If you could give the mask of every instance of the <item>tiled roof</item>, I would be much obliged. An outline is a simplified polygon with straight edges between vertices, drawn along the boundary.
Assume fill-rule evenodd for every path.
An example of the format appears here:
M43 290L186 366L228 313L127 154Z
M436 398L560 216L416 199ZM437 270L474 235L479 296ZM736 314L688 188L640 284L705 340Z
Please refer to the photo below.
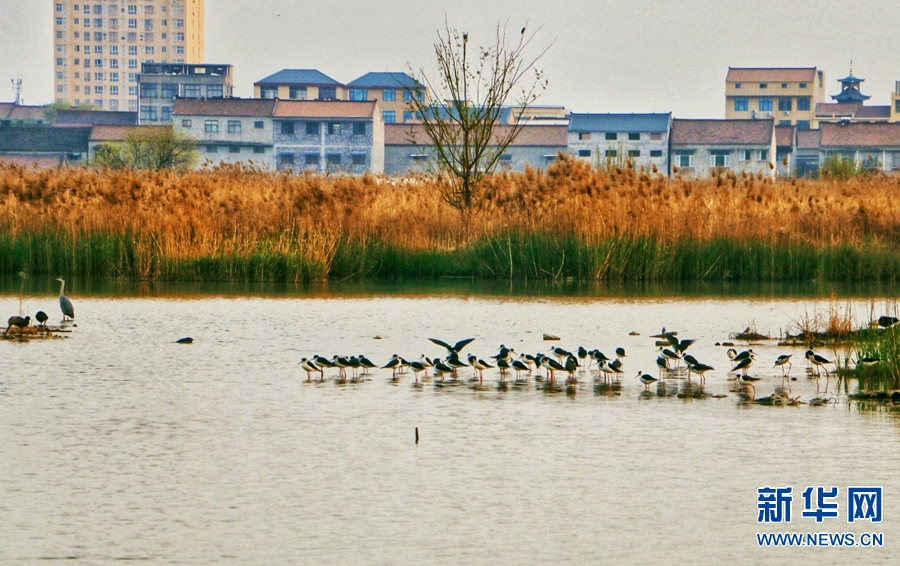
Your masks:
M26 166L30 166L34 165L40 168L57 168L61 166L64 161L62 156L56 155L48 156L26 155L0 155L0 163L21 165Z
M0 151L11 152L60 152L71 153L87 151L91 127L81 127L59 128L44 126L0 127Z
M321 72L315 69L284 69L254 83L254 86L261 85L307 85L330 86L343 86L342 84Z
M172 115L215 116L269 117L273 115L276 103L276 99L247 99L230 98L226 99L176 99Z
M615 114L609 113L587 114L571 113L569 124L569 131L576 132L668 132L671 113Z
M813 82L816 76L816 67L808 68L733 68L729 67L726 82L745 82L749 83L758 82Z
M833 147L856 148L869 148L900 147L900 123L821 123L821 144L822 148Z
M520 147L527 146L543 146L564 148L567 144L567 128L563 125L525 125L520 131L511 145ZM407 146L418 145L422 146L430 144L429 140L424 128L421 124L385 124L385 145L394 145ZM512 126L498 126L497 131L500 136L509 131ZM410 141L411 135L416 143Z
M872 96L862 94L858 89L854 87L843 89L839 94L830 96L832 99L839 103L861 103L870 98Z
M771 143L774 129L774 120L770 119L758 120L703 120L674 119L672 124L671 143L676 144L699 144L703 145L726 144L767 145Z
M865 118L889 118L891 114L891 107L888 105L879 105L869 106L859 105L854 113L854 117L858 119Z
M845 116L849 117L853 115L858 106L859 105L853 104L823 103L817 103L815 107L815 117L838 117Z
M56 118L54 122L54 126L71 126L112 125L133 126L138 124L138 112L102 111L66 109L57 110Z
M781 147L793 147L794 143L794 136L796 129L794 126L776 126L775 128L776 146Z
M129 134L134 131L161 131L170 130L172 126L130 126L108 125L97 125L92 128L89 140L93 142L110 141L124 141Z
M14 103L0 102L0 119L8 119L8 116L14 106Z
M316 118L371 118L375 111L376 101L354 101L278 100L273 115L277 117Z
M799 130L796 135L797 141L797 149L819 149L821 130Z
M11 120L17 121L44 122L43 106L30 106L14 105L10 111L7 118Z
M395 88L418 87L422 86L415 79L406 73L402 72L369 72L347 84L348 87L361 88Z

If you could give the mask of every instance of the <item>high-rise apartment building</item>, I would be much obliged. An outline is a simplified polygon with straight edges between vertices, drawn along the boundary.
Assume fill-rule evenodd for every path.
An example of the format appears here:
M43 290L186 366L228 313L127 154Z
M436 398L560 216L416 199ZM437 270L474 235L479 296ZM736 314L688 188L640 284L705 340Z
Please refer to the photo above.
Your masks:
M204 59L204 0L90 0L54 0L54 75L55 101L77 105L90 105L103 110L138 111L138 77L143 63L201 63Z

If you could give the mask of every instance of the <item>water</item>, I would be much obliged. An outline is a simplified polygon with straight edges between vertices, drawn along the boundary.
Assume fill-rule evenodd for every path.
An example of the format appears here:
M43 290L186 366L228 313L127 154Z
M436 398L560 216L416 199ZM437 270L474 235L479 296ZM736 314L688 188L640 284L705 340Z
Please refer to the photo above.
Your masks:
M28 564L67 558L91 565L130 559L176 564L532 564L653 563L888 564L900 538L900 478L896 475L900 414L890 403L863 406L851 401L834 380L808 380L801 351L795 351L790 395L831 400L825 406L770 407L743 403L727 376L728 360L719 342L752 323L762 333L774 334L805 312L829 306L821 294L796 298L766 293L614 292L549 288L478 293L476 284L464 282L437 288L320 288L232 289L109 285L93 288L70 281L66 292L75 304L78 327L63 340L0 343L4 367L0 387L0 563ZM312 354L364 354L382 364L395 352L409 358L443 353L426 338L477 338L468 349L486 358L502 343L530 353L556 345L598 347L610 355L618 345L629 352L619 390L596 388L593 376L583 375L573 392L548 392L532 379L522 386L498 389L496 372L487 372L483 389L462 378L459 385L413 387L411 373L394 383L386 370L358 383L337 383L330 371L323 383L308 383L297 361ZM656 349L648 336L664 326L699 340L689 351L718 370L707 374L707 398L648 395L633 375L640 369L655 374ZM755 532L884 532L884 549L758 549ZM845 488L852 485L885 486L883 524L846 524ZM793 523L768 526L756 524L756 488L794 486ZM799 517L806 485L840 486L840 517L820 524ZM758 397L768 395L783 383L771 361L786 350L771 343L755 344ZM22 304L30 314L41 308L59 319L53 282L29 282ZM850 302L860 321L893 305L889 299ZM18 313L18 289L10 284L0 290L0 316ZM684 392L684 380L668 381L672 393ZM561 336L559 344L541 340L544 331ZM173 343L181 336L193 336L192 346Z

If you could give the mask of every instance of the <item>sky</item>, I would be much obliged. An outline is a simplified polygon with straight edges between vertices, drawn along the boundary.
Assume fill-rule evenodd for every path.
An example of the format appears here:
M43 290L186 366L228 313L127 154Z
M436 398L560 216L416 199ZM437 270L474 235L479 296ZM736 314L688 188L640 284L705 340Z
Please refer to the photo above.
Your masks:
M284 68L315 68L345 84L369 71L404 71L410 66L433 72L433 44L446 19L450 26L469 33L470 46L489 43L497 25L506 22L515 36L523 25L536 32L535 47L551 46L539 62L549 85L537 104L563 105L573 112L670 112L681 118L724 117L724 80L729 66L815 66L825 71L827 95L840 91L838 80L849 72L852 59L854 75L864 78L862 92L873 96L867 104L888 104L900 71L900 24L894 0L869 0L852 4L827 0L394 0L385 3L368 0L206 0L206 62L234 64L235 96L252 97L252 83ZM0 101L13 100L12 79L21 76L23 103L41 104L53 101L53 0L0 0Z

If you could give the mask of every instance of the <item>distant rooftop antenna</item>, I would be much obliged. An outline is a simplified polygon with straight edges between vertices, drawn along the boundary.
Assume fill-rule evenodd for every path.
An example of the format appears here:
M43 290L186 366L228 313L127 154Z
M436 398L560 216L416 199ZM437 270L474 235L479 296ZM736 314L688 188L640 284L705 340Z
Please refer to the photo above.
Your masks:
M15 104L16 106L20 105L21 100L21 96L22 80L21 75L16 78L11 80L13 87Z

